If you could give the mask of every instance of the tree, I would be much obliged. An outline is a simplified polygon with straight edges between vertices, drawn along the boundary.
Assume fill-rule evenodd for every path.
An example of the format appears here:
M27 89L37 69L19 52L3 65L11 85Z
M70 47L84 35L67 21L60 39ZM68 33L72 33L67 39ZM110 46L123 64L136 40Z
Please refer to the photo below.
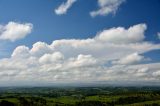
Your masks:
M15 106L15 104L11 102L4 100L3 99L0 103L0 106Z

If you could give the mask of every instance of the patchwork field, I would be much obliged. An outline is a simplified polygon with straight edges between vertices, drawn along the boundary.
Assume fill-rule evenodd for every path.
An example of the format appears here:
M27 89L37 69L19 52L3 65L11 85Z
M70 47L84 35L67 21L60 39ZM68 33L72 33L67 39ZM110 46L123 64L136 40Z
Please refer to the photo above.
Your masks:
M160 91L159 87L69 87L63 88L43 87L32 87L30 88L0 88L0 106L160 106Z

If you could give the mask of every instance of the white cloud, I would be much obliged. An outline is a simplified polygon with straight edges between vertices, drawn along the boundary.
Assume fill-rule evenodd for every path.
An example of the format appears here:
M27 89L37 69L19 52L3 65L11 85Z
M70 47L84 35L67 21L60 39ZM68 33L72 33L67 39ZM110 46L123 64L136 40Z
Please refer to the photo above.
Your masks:
M94 17L98 15L102 15L103 16L107 15L111 13L115 14L119 7L125 0L98 0L98 3L99 7L101 8L95 11L90 12L90 14L93 18Z
M158 78L160 78L160 70L157 71L152 73L153 75L154 76Z
M30 49L30 54L36 57L40 57L41 56L45 53L51 53L52 52L52 48L50 48L50 46L44 42L35 42L37 43L33 44L33 46L31 50Z
M71 6L78 0L67 0L64 4L64 1L56 10L55 8L55 13L58 15L66 14L69 8L71 8Z
M62 54L59 52L55 52L52 54L44 54L41 58L40 56L39 62L44 64L57 62L62 61L64 57L63 54Z
M31 33L33 25L30 23L22 23L10 22L6 25L0 25L0 39L3 40L9 40L13 42L16 40L17 40L21 39L25 37L30 33Z
M125 57L124 57L117 61L113 61L114 64L122 64L126 65L138 63L142 61L143 59L144 61L144 57L138 54L138 53L135 53L128 55Z
M87 66L92 66L96 64L97 62L97 60L91 55L86 55L80 54L76 57L78 58L71 58L68 63L69 63L68 66L73 67L87 67L85 66L89 67Z
M157 35L160 40L160 32L158 32Z
M98 33L95 37L86 39L69 39L55 40L52 44L48 44L44 42L38 42L34 44L31 49L25 46L18 46L13 52L10 58L6 58L0 59L0 80L1 80L0 84L7 81L12 82L18 84L24 84L24 82L30 84L45 83L43 84L52 83L62 83L83 82L83 83L99 81L106 81L104 82L111 81L115 82L118 81L143 81L141 82L148 81L160 81L157 74L160 69L160 63L152 63L144 64L143 62L144 58L143 53L157 49L160 49L160 44L154 44L150 42L144 41L144 33L147 28L145 24L140 24L129 27L131 28L126 28L122 27L107 29ZM117 64L109 64L114 61ZM141 64L138 63L141 62Z
M105 30L101 32L97 35L97 39L107 42L116 43L134 43L138 42L143 41L145 37L144 34L144 33L147 28L146 24L137 24L139 25L135 25L127 29L123 28L124 27L112 28L108 30Z
M29 48L25 46L18 46L13 52L11 56L14 57L18 58L21 57L29 57Z

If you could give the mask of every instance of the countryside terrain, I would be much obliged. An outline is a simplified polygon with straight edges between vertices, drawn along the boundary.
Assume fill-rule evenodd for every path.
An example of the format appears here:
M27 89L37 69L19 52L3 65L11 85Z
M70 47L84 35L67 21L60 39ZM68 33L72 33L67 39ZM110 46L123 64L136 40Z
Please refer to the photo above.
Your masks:
M0 106L160 106L160 87L1 87L0 90Z

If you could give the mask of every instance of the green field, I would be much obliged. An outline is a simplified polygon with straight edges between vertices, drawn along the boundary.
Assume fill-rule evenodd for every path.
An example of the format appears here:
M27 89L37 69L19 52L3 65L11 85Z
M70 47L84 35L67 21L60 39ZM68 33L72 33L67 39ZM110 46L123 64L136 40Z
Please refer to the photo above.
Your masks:
M160 88L158 87L68 87L64 88L44 87L40 87L20 88L11 88L5 87L7 88L0 88L0 106L160 106Z

